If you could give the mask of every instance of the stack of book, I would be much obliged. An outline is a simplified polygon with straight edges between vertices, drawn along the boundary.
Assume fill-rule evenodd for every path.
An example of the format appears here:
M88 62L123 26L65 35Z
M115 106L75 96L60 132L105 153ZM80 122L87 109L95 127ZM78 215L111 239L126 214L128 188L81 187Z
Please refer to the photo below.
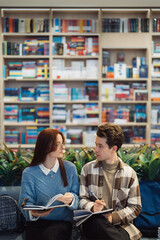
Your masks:
M124 135L125 138L124 143L129 144L145 144L146 142L146 136L145 131L146 133L145 127L122 127Z
M92 79L97 79L98 77L98 60L91 59L87 59L86 62L86 66L85 68L84 61L71 61L71 67L65 67L65 63L64 59L53 59L52 69L52 73L53 79L65 78L66 79L77 79L81 78Z
M160 103L160 84L157 83L152 85L151 96L151 100L154 101L159 101Z
M18 115L19 119L19 122L26 123L33 123L37 121L36 118L36 112L35 108L31 107L21 107L23 108L19 109Z
M36 112L36 118L38 123L49 123L49 108L47 107L37 107Z
M36 93L34 87L29 86L27 87L23 87L19 88L19 100L22 101L34 101L36 98Z
M8 77L6 77L11 79L14 78L18 79L22 79L23 75L22 74L22 62L8 62Z
M14 101L12 102L17 101L18 101L19 97L19 88L15 87L12 87L8 88L4 88L4 100L5 102L10 101Z
M36 100L39 101L49 101L49 84L38 84L36 90L35 88L36 94Z
M66 123L67 115L66 108L66 104L54 104L53 106L52 121L54 123Z
M97 127L86 127L86 129L84 133L83 132L83 136L84 144L89 147L94 147L95 145L96 133Z
M69 100L69 94L68 87L67 89L65 82L64 84L62 83L56 83L54 84L53 85L53 101L55 102L64 101L64 102Z
M66 55L67 44L66 43L66 37L60 36L55 36L53 37L52 48L52 53L54 56L57 55Z
M85 82L85 99L90 100L98 100L98 82Z
M5 131L5 143L8 144L15 144L19 143L19 131L17 129L13 128L6 128Z
M18 105L5 105L4 108L4 118L5 120L3 121L8 122L18 122Z
M97 103L89 103L85 104L85 112L86 114L85 123L94 124L98 124L99 122L99 108Z
M26 127L25 142L27 144L35 144L37 139L38 134L37 129L37 127Z
M160 123L160 106L152 106L151 113L151 122L152 124L156 124Z
M153 145L157 144L156 145L159 144L160 144L160 128L158 125L155 129L155 127L151 129L151 144L155 144Z
M67 129L66 137L67 143L72 144L83 144L83 129L69 129L68 131Z
M36 78L36 61L23 61L22 64L22 78Z
M37 60L36 65L37 66L36 71L36 78L39 79L45 79L49 78L49 60Z
M84 122L86 117L85 105L81 104L73 104L72 107L72 123L79 124Z
M73 87L75 88L71 88L71 100L75 101L84 100L85 98L85 89L83 88Z

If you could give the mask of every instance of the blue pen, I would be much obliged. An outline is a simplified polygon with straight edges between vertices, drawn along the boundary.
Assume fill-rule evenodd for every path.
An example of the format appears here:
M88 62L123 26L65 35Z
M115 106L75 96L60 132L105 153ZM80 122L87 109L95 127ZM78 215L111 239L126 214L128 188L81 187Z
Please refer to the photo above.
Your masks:
M95 199L99 200L97 196L91 191L89 189L89 192L91 195L95 197Z

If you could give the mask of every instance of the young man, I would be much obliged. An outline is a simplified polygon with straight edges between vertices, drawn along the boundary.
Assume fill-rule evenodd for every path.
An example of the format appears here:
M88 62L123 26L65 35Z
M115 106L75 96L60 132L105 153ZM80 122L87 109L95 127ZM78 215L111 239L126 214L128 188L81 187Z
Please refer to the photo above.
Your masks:
M95 153L96 152L97 160L87 163L82 169L80 181L80 208L90 210L94 212L100 211L106 208L108 209L113 208L113 212L109 214L98 215L94 215L83 223L83 232L87 239L96 240L135 240L140 239L141 235L140 231L134 226L132 222L139 214L141 210L141 200L138 180L135 171L121 160L117 155L117 152L123 143L124 137L122 129L117 125L109 123L104 124L99 126L97 130ZM99 200L94 199L90 192L91 191Z

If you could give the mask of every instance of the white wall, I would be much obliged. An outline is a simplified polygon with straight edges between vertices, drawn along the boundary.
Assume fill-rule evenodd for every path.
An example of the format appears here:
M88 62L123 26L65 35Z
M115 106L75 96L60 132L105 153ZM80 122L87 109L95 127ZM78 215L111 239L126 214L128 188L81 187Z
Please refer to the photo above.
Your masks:
M160 0L0 0L0 7L160 7Z

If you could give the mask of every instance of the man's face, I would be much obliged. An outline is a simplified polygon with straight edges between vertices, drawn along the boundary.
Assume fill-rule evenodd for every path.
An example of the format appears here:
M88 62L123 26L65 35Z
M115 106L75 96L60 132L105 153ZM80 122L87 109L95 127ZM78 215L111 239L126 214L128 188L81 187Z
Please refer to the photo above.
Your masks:
M108 144L106 142L106 138L103 138L96 136L96 140L95 144L96 144L95 150L97 158L98 161L102 161L111 162L115 155L116 151L115 147L117 146L113 146L112 148L109 148Z

